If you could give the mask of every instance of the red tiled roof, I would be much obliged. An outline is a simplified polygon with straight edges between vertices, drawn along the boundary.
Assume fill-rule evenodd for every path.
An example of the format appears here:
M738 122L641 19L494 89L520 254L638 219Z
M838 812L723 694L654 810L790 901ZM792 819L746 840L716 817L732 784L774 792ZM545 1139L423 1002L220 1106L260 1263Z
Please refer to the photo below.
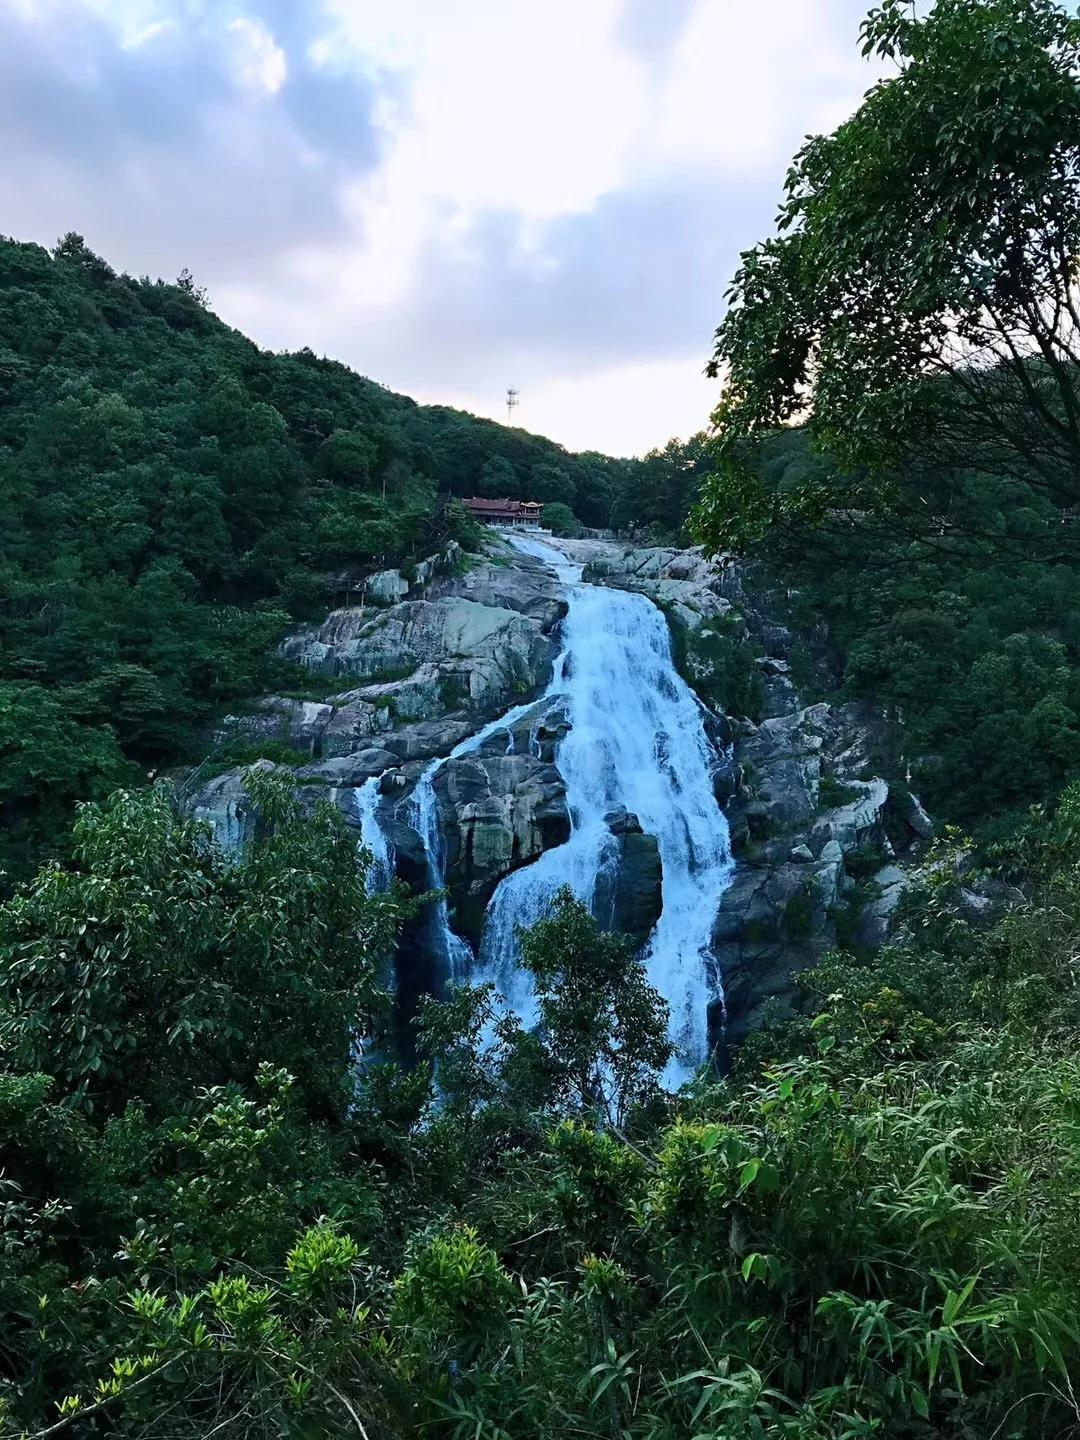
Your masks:
M462 501L468 509L478 513L516 515L525 510L538 510L542 508L540 502L505 499L493 499L478 497L468 497Z

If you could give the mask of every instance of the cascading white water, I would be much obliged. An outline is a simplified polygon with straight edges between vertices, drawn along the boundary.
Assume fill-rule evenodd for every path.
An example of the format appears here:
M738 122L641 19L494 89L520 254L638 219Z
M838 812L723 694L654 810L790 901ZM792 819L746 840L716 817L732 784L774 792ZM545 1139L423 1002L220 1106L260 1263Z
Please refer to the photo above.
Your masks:
M461 742L446 756L433 759L419 777L409 801L409 821L424 846L428 889L441 892L445 885L445 852L440 825L434 778L439 769L450 760L476 749L493 734L505 729L512 740L511 730L516 720L531 707L520 704L483 727L477 733ZM435 939L444 967L445 978L452 983L467 980L474 959L471 947L451 926L447 902L444 896L434 903L432 919Z
M368 894L382 893L389 889L394 875L394 857L391 845L379 822L377 811L379 795L379 777L371 777L354 790L354 809L359 825L362 846L372 857L365 881Z
M569 841L502 881L489 906L475 979L492 981L527 1025L534 1020L530 978L519 967L516 930L546 915L556 891L566 885L587 904L596 905L618 847L604 817L619 806L637 815L643 829L656 837L663 869L663 911L644 952L649 978L671 1006L671 1033L678 1055L666 1078L674 1084L708 1056L707 1004L720 993L718 979L710 973L709 946L717 909L732 872L728 825L711 785L715 755L705 733L701 705L673 665L667 621L655 605L642 595L580 583L580 569L551 547L516 534L510 538L517 548L554 566L566 586L569 607L563 630L563 646L548 693L566 696L570 729L558 748L557 763L566 785L572 828Z

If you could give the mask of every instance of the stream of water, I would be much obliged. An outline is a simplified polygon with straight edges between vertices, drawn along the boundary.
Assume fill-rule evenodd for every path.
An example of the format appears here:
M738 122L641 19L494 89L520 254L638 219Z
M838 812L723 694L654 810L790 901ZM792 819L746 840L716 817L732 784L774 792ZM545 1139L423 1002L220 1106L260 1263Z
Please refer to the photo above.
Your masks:
M732 871L728 825L713 790L712 773L716 758L705 731L701 705L674 666L667 623L661 611L643 595L581 583L581 571L553 547L517 534L510 541L520 550L553 565L565 585L569 609L563 625L563 646L548 693L565 696L570 729L558 748L556 762L565 782L572 827L569 841L502 881L489 907L475 978L492 980L527 1025L534 1017L530 978L519 966L516 930L542 917L563 885L594 907L606 891L618 848L604 817L621 806L638 817L644 831L656 837L663 869L663 911L644 952L649 978L670 1005L672 1033L679 1057L668 1078L677 1079L707 1057L709 1004L721 991L709 959L712 925Z
M582 583L581 568L553 547L518 533L508 537L515 548L554 567L565 588L569 609L562 628L562 645L545 698L563 698L571 728L558 745L556 763L565 783L572 830L568 840L502 881L490 902L478 958L453 928L445 899L435 902L430 921L432 938L448 980L490 980L527 1026L536 1019L530 976L520 967L517 931L546 915L557 892L567 886L601 918L612 893L619 844L605 818L620 807L637 816L644 831L656 837L662 868L662 913L643 952L649 979L669 1004L676 1055L666 1079L676 1085L708 1056L708 1004L721 993L710 959L711 933L720 899L732 876L728 824L713 791L712 776L717 757L706 734L701 705L673 664L668 626L662 612L643 595ZM492 735L505 729L512 752L511 726L532 706L517 706L426 766L409 800L409 820L424 843L430 889L441 890L445 883L445 857L434 780L447 760L478 748ZM369 781L355 793L362 839L375 858L370 883L382 887L389 881L393 860L377 822L377 781Z
M382 893L389 889L394 875L394 857L393 850L379 822L377 810L379 798L379 777L372 777L354 790L354 806L360 830L361 844L371 857L365 883L369 894Z
M430 890L439 891L445 887L445 849L439 820L438 803L434 783L435 775L450 760L475 750L492 735L504 729L509 733L517 719L532 707L522 705L513 708L461 742L446 756L433 759L421 774L409 800L409 821L424 844L427 868L427 885ZM444 967L444 973L449 982L461 982L469 978L474 960L471 946L452 929L446 897L434 902L432 920L435 943Z

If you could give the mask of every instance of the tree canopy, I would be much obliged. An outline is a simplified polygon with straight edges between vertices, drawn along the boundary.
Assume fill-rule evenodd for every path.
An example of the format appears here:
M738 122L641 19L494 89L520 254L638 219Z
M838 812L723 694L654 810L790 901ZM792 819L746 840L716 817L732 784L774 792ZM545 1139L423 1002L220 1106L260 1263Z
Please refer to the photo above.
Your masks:
M855 114L830 135L812 137L796 156L787 178L776 234L742 256L709 368L725 386L716 416L720 473L705 488L697 526L715 548L755 541L774 523L821 519L832 511L895 513L921 528L964 529L958 493L970 468L1017 478L1047 496L1054 513L1025 542L1052 554L1077 545L1073 517L1080 494L1080 316L1080 19L1054 0L940 0L923 15L901 0L884 0L862 25L864 49L896 69L872 88ZM753 461L755 443L769 430L799 418L840 466L805 475L783 492L769 491Z

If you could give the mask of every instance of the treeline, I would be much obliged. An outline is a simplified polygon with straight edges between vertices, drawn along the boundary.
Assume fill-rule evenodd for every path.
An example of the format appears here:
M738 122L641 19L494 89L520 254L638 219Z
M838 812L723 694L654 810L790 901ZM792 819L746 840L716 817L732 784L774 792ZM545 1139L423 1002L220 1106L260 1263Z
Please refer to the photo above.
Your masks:
M785 176L775 230L741 255L707 369L724 382L714 419L715 472L703 487L695 527L710 546L760 555L801 598L801 613L828 618L844 686L885 706L898 731L891 751L941 813L971 823L1052 797L1080 762L1080 689L1076 681L1080 524L1080 26L1075 7L1052 0L938 0L932 7L878 0L861 26L862 54L875 57L880 75L853 114L831 133L806 137Z
M35 245L0 240L0 809L0 867L23 874L34 858L62 844L74 803L198 754L213 716L278 682L273 646L291 620L326 610L342 592L338 578L423 558L452 539L475 545L478 533L454 498L472 493L528 495L571 510L552 512L562 527L605 524L631 462L568 453L553 442L443 407L423 407L310 352L268 354L217 320L189 274L172 284L118 274L72 233L50 253Z
M45 869L0 915L0 1436L247 1440L343 1436L552 1437L764 1436L784 1440L1075 1436L1080 1360L1076 1207L1079 990L1073 955L1080 928L1080 797L1074 789L1028 850L1026 895L1002 923L979 932L957 922L953 893L974 879L943 852L910 916L909 937L867 965L839 959L809 977L805 1017L756 1038L727 1082L706 1074L677 1097L661 1091L667 1015L627 942L607 934L567 895L523 943L537 998L537 1028L526 1034L486 988L457 991L422 1014L419 1069L359 1062L358 1034L378 1046L384 962L412 902L401 894L368 897L353 837L332 805L303 817L286 789L260 782L261 836L239 857L220 854L159 787L81 812L70 870Z

